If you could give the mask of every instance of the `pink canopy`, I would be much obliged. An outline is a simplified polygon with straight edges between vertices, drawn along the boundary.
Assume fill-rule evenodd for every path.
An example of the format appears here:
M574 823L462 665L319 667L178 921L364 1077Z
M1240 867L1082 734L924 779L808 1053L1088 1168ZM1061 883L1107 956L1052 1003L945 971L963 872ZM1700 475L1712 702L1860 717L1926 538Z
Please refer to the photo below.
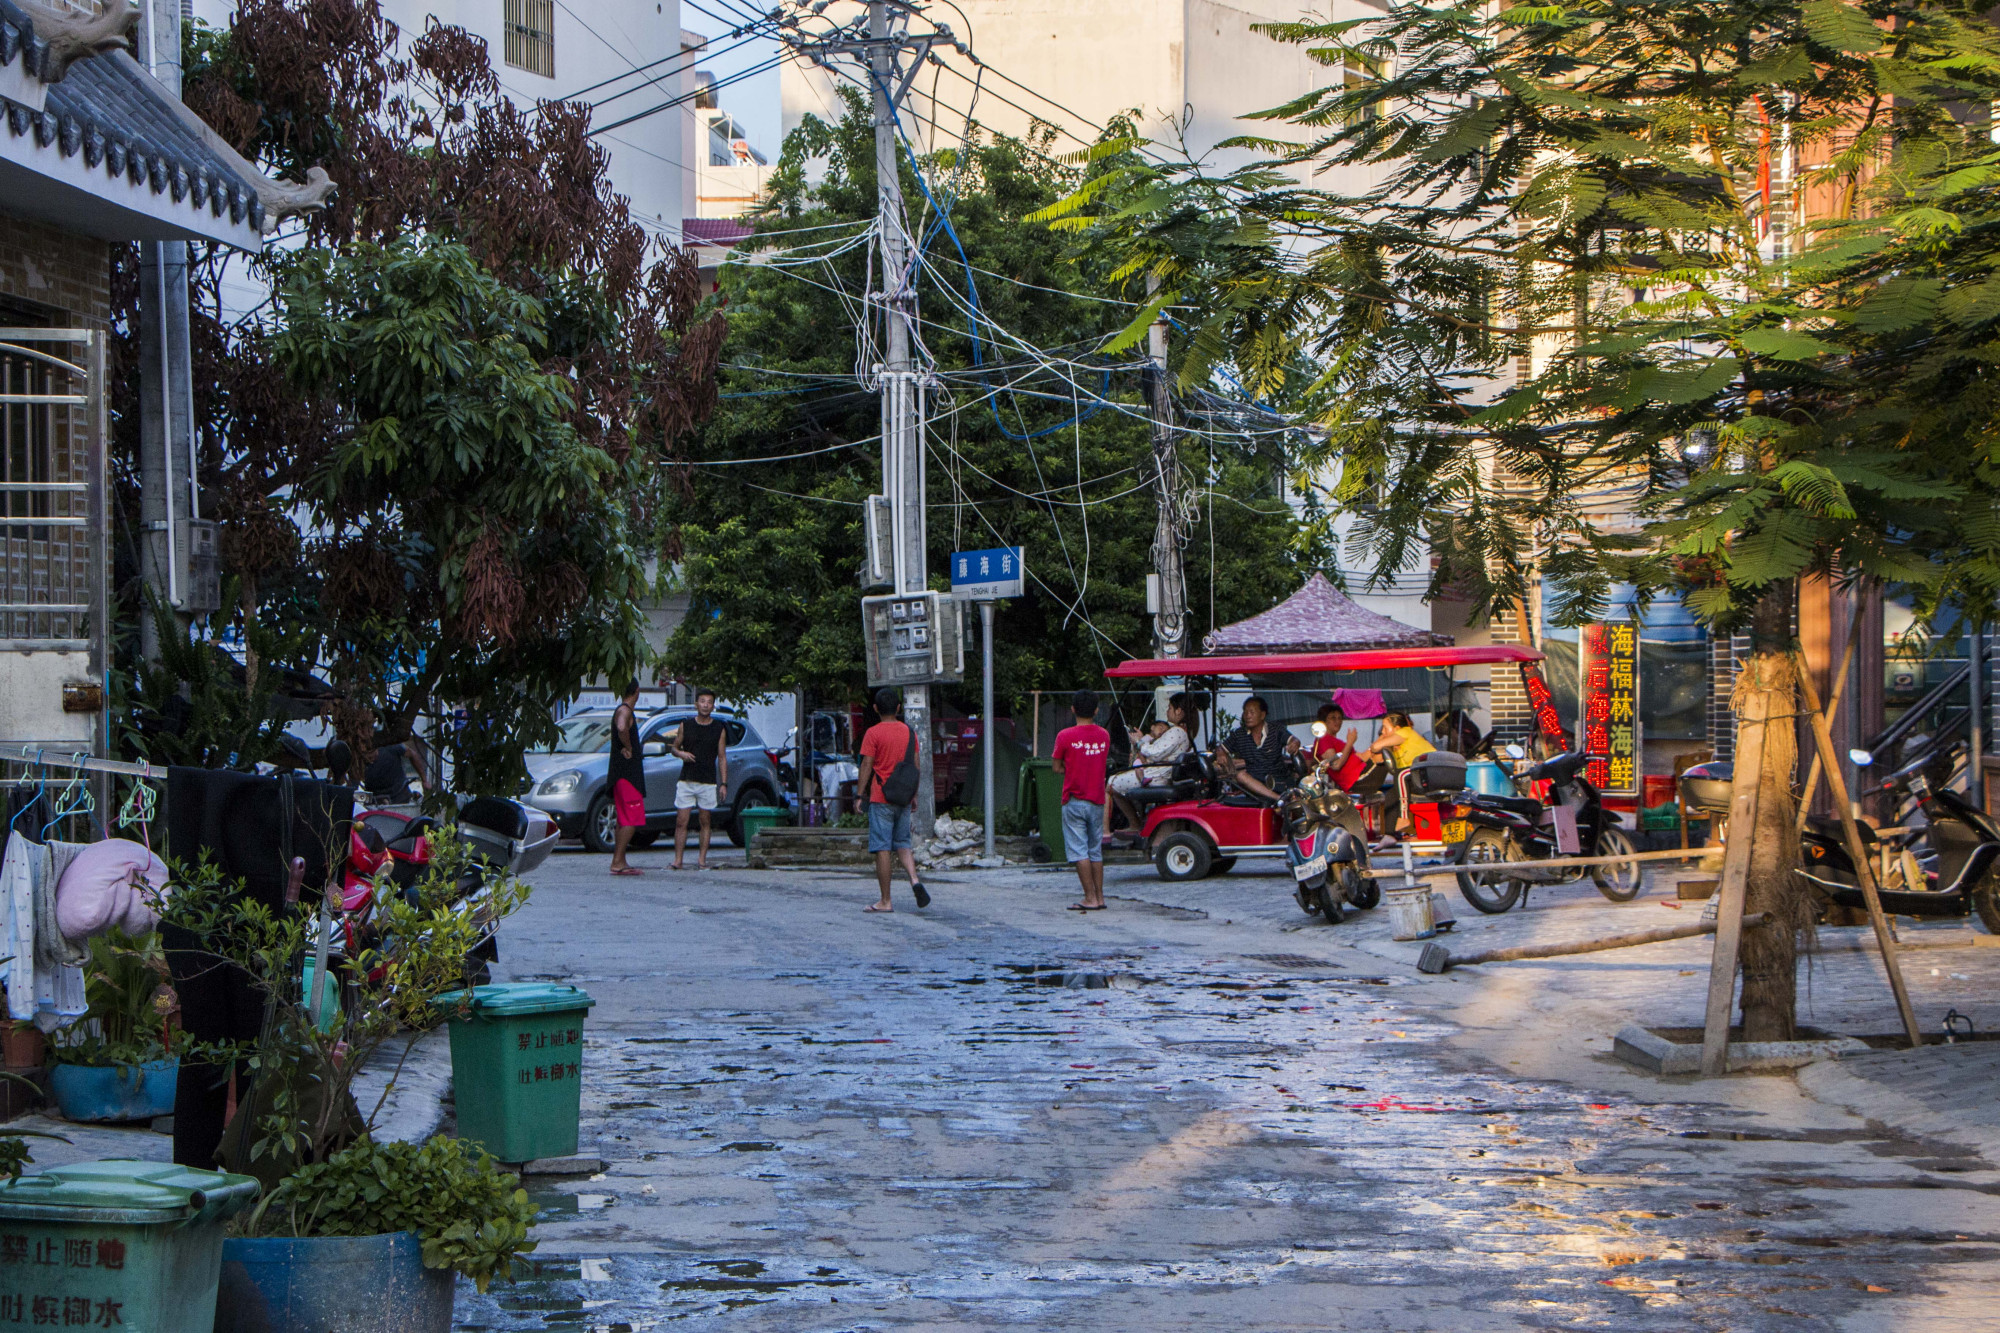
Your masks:
M1217 630L1203 639L1203 651L1214 656L1296 652L1330 652L1356 649L1445 646L1454 643L1450 636L1412 627L1364 608L1333 586L1322 574L1315 573L1299 591L1269 610Z

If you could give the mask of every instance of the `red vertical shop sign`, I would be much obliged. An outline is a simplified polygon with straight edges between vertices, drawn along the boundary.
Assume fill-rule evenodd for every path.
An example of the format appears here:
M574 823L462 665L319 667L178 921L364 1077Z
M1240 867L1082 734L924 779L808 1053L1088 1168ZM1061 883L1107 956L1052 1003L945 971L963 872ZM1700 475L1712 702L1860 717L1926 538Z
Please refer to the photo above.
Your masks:
M1606 794L1631 795L1638 794L1640 726L1638 711L1637 659L1637 626L1630 621L1584 624L1579 637L1579 674L1581 701L1579 744L1590 754L1609 757L1592 760L1585 776Z
M1534 718L1536 731L1551 746L1551 752L1558 752L1567 747L1569 739L1552 699L1552 692L1537 666L1523 662L1521 669L1523 682Z

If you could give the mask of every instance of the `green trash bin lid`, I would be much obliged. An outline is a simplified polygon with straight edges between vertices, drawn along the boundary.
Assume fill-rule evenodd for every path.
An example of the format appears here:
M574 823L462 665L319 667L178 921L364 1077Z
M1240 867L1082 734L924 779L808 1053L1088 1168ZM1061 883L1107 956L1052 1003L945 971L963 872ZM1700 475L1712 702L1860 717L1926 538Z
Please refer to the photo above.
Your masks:
M261 1190L253 1177L131 1159L112 1159L59 1166L0 1185L0 1217L75 1218L82 1220L156 1222L221 1220L253 1204Z
M532 1015L545 1013L586 1011L594 1006L594 999L577 986L557 983L534 982L530 983L495 983L472 988L470 1007L475 1016L492 1018Z

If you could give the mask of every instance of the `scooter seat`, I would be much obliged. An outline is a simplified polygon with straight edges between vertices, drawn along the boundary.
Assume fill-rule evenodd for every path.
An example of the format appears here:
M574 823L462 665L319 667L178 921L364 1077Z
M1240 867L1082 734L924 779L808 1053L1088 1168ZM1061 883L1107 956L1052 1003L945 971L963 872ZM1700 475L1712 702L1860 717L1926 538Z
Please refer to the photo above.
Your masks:
M1476 807L1486 807L1508 812L1532 821L1539 819L1545 808L1542 802L1533 798L1491 795L1480 795L1471 803Z
M1814 832L1833 840L1844 841L1845 833L1842 821L1834 817L1815 815L1809 815L1807 821L1808 828ZM1873 844L1880 841L1872 827L1865 823L1857 821L1857 828L1861 842L1865 844Z

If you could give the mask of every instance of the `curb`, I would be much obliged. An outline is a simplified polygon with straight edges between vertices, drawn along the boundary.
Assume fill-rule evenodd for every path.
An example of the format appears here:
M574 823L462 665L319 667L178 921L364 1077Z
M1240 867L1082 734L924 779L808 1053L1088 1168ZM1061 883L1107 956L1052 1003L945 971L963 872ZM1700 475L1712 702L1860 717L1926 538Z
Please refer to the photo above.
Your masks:
M1801 1089L1818 1101L1915 1136L1942 1138L1977 1149L1989 1162L2000 1166L2000 1125L1981 1124L1876 1079L1862 1075L1850 1060L1837 1058L1800 1071L1796 1078ZM1869 1052L1870 1064L1901 1065L1901 1072L1914 1073L1918 1064L1927 1065L1949 1058L1936 1053L1959 1047L1927 1047L1915 1052ZM1971 1091L1983 1100L1991 1084L1982 1078Z

